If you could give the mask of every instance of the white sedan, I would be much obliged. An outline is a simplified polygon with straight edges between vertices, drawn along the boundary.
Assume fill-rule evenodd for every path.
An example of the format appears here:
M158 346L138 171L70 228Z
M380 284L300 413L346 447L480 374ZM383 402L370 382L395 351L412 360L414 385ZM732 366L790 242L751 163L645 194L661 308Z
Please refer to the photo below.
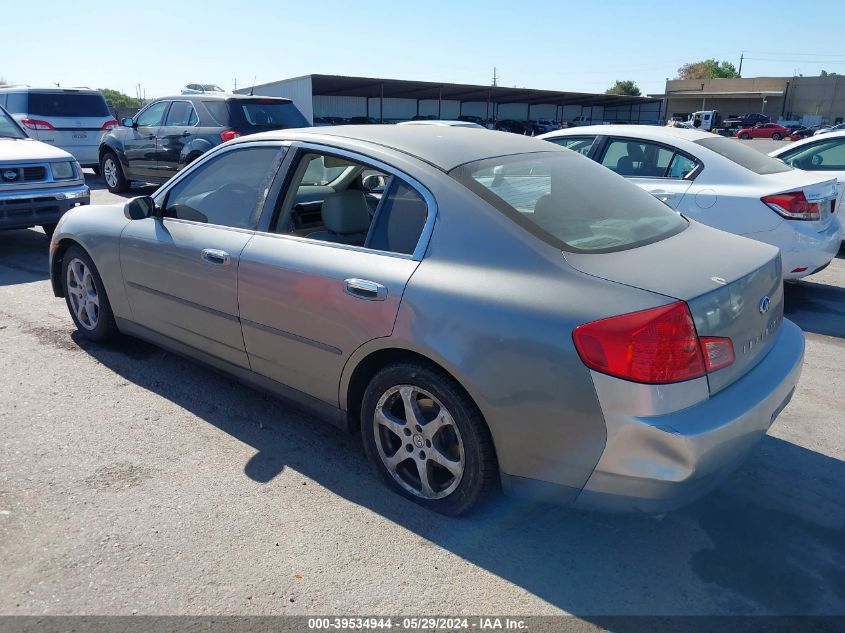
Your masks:
M833 210L837 193L836 182L831 175L811 174L791 167L736 140L697 130L627 125L583 127L552 132L538 137L581 153L637 184L683 215L712 227L774 245L781 249L785 279L798 279L814 273L828 265L838 251L842 237L842 228Z
M835 207L836 213L840 218L840 224L845 202L845 131L827 133L821 136L809 137L773 151L769 155L782 161L794 168L809 172L819 177L836 177L839 192L838 199Z

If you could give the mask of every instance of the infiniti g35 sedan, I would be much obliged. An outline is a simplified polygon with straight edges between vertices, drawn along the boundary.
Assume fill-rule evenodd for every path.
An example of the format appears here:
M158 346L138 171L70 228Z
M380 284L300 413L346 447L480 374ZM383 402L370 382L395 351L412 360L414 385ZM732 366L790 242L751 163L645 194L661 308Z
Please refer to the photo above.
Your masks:
M802 331L783 317L782 266L777 248L686 220L640 188L575 152L520 135L448 127L367 125L275 131L235 140L209 151L151 196L135 198L120 206L81 207L65 215L52 237L50 264L54 293L64 298L80 335L101 342L121 331L202 361L251 385L281 395L362 436L366 453L389 487L432 510L456 516L471 509L499 486L510 494L606 509L663 512L695 499L719 483L746 456L790 400L801 372L804 344Z

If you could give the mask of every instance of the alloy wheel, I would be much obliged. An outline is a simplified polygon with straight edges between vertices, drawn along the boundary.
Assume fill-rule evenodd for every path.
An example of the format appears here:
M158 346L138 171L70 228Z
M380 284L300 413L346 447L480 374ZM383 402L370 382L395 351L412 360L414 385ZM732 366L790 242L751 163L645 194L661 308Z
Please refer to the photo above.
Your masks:
M105 159L103 166L103 176L108 186L113 188L117 186L118 182L117 170L117 166L112 158L109 157Z
M437 398L427 391L413 385L397 385L387 390L381 397L376 405L373 420L373 431L378 452L383 464L397 483L413 495L425 499L441 499L452 493L459 485L465 469L465 455L463 441L453 417Z
M66 285L70 306L80 325L87 330L94 330L97 326L100 308L99 297L92 272L81 259L75 258L68 264Z

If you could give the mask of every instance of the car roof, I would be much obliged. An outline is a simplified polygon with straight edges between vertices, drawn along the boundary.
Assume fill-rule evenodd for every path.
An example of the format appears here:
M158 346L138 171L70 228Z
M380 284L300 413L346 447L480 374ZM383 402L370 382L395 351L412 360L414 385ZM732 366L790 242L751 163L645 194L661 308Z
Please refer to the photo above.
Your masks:
M159 97L149 102L168 100L185 100L196 99L205 101L214 100L242 100L271 99L274 101L286 103L290 103L293 101L288 98L259 95L230 94L222 93L197 93L195 94L184 94Z
M826 133L818 136L811 136L788 144L769 153L769 156L776 157L789 150L806 145L832 139L841 138L845 138L845 130L841 131L838 131Z
M583 126L550 132L539 137L544 139L568 136L578 136L586 134L626 136L635 136L640 138L658 141L672 138L686 140L692 142L703 139L710 138L716 135L709 132L693 129L644 125L594 125L592 126Z
M262 139L339 143L351 149L361 143L384 147L416 157L444 171L449 171L458 166L475 161L504 155L565 150L548 143L541 143L534 138L506 132L488 131L482 135L477 129L451 126L370 124L276 130L242 137L228 143L239 143Z
M87 93L100 94L99 90L86 87L58 87L54 86L42 87L35 87L24 85L8 85L6 86L0 86L0 91L7 92L24 92L47 93Z

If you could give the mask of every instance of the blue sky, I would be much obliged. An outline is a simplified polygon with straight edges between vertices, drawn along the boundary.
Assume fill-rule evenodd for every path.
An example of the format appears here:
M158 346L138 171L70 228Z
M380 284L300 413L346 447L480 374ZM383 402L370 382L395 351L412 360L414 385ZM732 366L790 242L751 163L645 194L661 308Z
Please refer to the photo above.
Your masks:
M603 93L617 79L634 79L644 93L658 93L683 63L712 57L738 64L741 51L747 51L742 76L818 74L821 69L845 74L845 49L840 28L825 28L825 16L838 23L842 4L832 1L802 2L771 0L760 4L759 21L735 9L750 4L715 0L705 3L662 2L464 1L457 0L333 2L179 0L124 3L42 0L34 12L16 9L3 12L0 42L0 78L40 86L54 83L118 89L133 95L139 82L149 97L176 93L188 82L210 82L231 90L235 77L239 86L313 73L338 74L488 84L496 65L500 85ZM805 33L790 25L798 22Z

